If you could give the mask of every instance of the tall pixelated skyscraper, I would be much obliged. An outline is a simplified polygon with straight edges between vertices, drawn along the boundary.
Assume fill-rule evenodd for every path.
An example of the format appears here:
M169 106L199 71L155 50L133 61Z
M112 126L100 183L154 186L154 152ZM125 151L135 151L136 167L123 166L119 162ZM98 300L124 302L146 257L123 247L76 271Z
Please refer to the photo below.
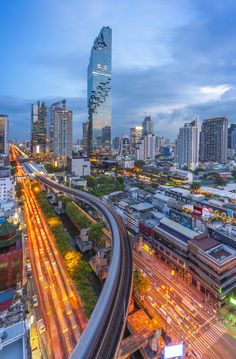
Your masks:
M111 77L112 55L112 30L108 27L103 27L94 42L91 52L87 75L88 107L89 131L89 152L91 157L98 158L106 158L110 156L111 150Z
M31 119L31 151L33 155L37 155L44 154L46 151L46 136L47 114L47 108L44 102L38 102L37 104L33 104L32 106Z
M0 154L8 154L9 134L9 125L8 116L6 115L0 114Z
M201 127L200 142L200 160L205 162L209 162L214 161L212 162L227 163L228 134L228 117L218 117L220 118L215 118L204 120Z
M72 157L72 111L66 108L66 99L58 102L49 107L49 136L50 152L53 154L54 158L63 157Z

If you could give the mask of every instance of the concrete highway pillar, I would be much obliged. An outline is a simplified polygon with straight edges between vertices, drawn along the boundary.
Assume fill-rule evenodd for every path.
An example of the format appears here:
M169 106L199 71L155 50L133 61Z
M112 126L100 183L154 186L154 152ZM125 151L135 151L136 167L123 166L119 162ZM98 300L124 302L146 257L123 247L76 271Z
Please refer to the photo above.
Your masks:
M152 351L157 353L158 351L158 347L159 339L161 335L161 331L160 329L158 330L154 330L153 336L149 339L149 345Z

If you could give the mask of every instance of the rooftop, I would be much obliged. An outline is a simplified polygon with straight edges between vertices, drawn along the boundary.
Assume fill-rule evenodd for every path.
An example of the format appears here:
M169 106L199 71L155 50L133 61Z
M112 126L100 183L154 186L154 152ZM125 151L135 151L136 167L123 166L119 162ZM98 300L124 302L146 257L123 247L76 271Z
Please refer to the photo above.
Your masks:
M137 211L146 211L154 208L155 207L151 204L147 202L142 202L144 203L140 203L135 205L132 205L129 207Z
M193 239L196 236L200 234L179 224L174 221L167 218L164 218L160 220L160 224L155 227L155 230L160 233L160 234L165 236L166 235L169 239L173 241L177 244L178 243L185 247L186 249L186 246L189 240Z
M228 198L234 200L236 200L236 193L232 193L230 190L214 188L212 187L202 186L201 188L200 186L200 191L214 195L219 197L223 197Z
M200 234L196 232L172 220L167 218L164 218L160 220L160 224L165 226L168 227L176 232L178 232L181 236L181 234L190 239L192 239L199 235Z
M214 248L207 251L207 254L213 258L216 259L217 262L223 262L230 257L235 257L236 253L236 251L232 248L223 244L219 244L218 246Z
M198 236L191 240L192 245L193 244L202 250L205 251L209 250L215 247L220 244L220 242L211 237L207 234L204 233L204 234Z
M25 330L24 321L20 321L8 327L0 329L0 334L1 340L0 355L1 359L21 359L26 358L25 341L24 343Z

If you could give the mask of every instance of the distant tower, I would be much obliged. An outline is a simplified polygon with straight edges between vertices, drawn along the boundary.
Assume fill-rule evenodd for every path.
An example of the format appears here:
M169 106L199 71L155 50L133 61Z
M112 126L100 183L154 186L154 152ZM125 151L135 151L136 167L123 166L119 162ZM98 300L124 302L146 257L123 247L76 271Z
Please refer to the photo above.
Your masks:
M108 27L103 27L94 42L91 52L87 75L88 107L89 129L89 148L90 156L96 158L106 158L110 156L111 152L111 84L110 86L111 78L112 46L112 30Z
M88 122L84 122L83 125L83 136L82 140L83 152L85 155L88 155L89 151L89 124Z
M198 164L199 158L199 130L197 120L185 124L184 127L180 128L176 143L176 161L180 170L184 165L189 166L191 170L195 170Z
M9 125L8 116L6 115L0 114L0 154L8 154L9 134Z
M228 144L227 146L228 134L228 121L227 117L220 117L218 118L208 119L203 121L201 128L200 141L200 160L206 162L210 161L222 163L227 163L227 152Z
M31 119L31 151L33 155L36 155L45 154L46 150L46 135L47 113L47 108L44 102L38 102L37 104L33 104L32 106Z
M153 135L153 134L149 134L145 136L144 136L143 140L144 144L144 161L150 160L154 160L155 159L156 147L156 136Z
M140 142L142 138L142 134L143 128L140 126L137 126L130 128L130 140L131 152L133 156L135 153L136 144Z
M72 111L66 108L66 100L62 100L62 101L55 103L49 108L50 120L50 125L49 129L50 133L49 139L50 143L50 149L53 154L54 158L63 157L72 157Z
M120 142L121 138L117 136L118 137L114 137L112 141L112 146L113 154L117 154L119 150L120 146Z
M120 143L119 151L118 156L120 159L129 158L130 158L131 153L130 150L130 139L126 136L125 136L121 138Z
M236 124L231 124L228 130L228 148L232 150L236 151Z
M151 117L152 116L147 116L146 118L145 116L142 126L142 135L143 137L150 134L153 134L153 123Z

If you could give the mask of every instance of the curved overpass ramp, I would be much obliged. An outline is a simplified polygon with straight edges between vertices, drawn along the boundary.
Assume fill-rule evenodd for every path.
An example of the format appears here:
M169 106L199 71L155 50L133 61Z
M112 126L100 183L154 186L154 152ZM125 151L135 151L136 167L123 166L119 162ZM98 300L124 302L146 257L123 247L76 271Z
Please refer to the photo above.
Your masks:
M117 357L119 351L119 347L125 327L132 285L132 253L125 226L122 221L112 208L96 197L85 192L70 188L57 183L41 175L37 175L35 179L46 186L57 190L70 196L75 197L91 205L105 217L109 225L112 236L112 256L109 273L100 296L87 326L74 350L71 355L70 359L112 359Z

